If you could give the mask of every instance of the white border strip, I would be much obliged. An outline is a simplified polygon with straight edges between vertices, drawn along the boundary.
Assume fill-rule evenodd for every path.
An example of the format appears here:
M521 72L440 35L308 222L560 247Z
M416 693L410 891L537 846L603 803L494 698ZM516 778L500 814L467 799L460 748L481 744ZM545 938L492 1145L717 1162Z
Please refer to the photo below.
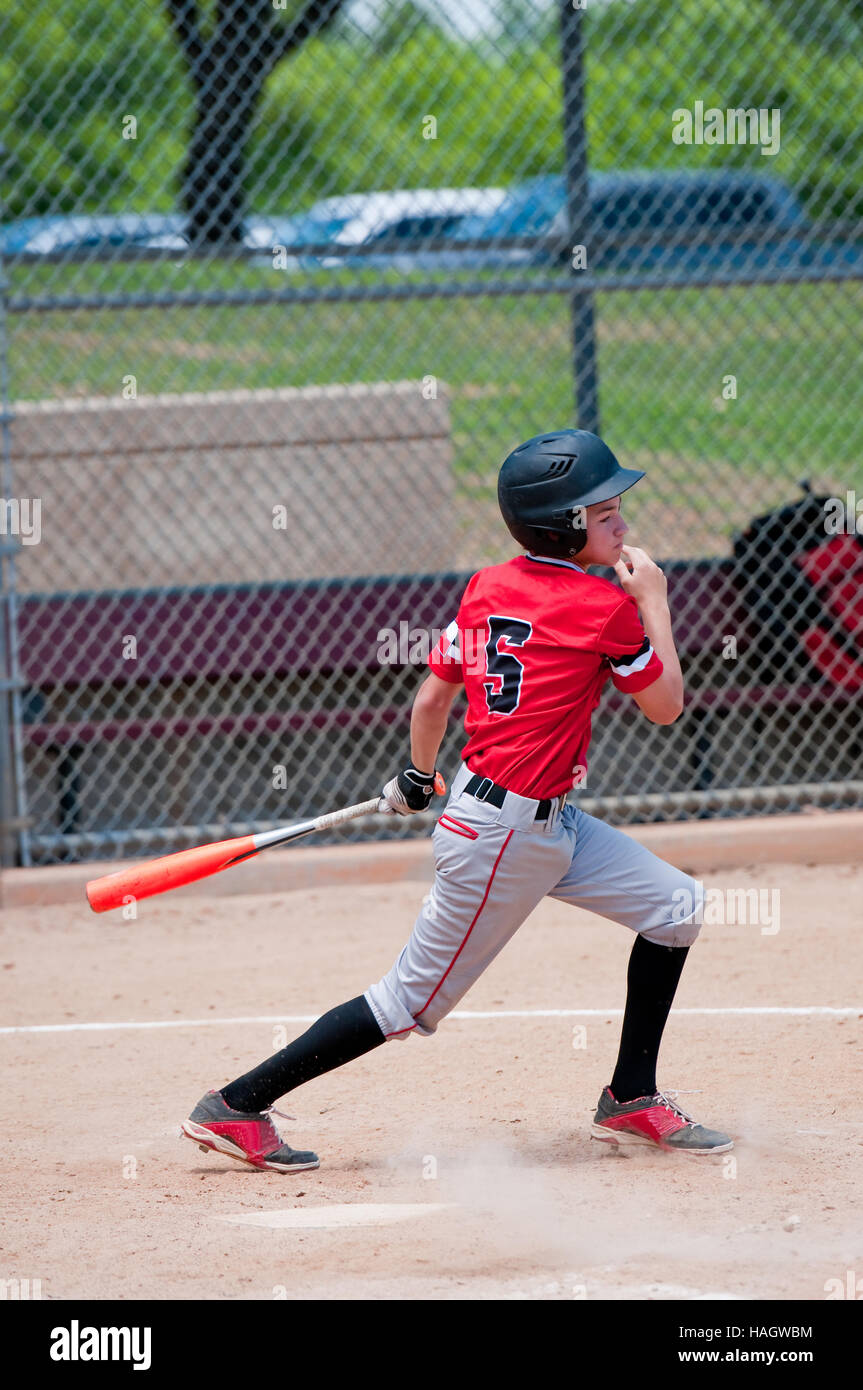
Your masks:
M20 1034L90 1032L268 1024L314 1023L321 1014L282 1015L225 1018L181 1019L141 1021L91 1022L10 1026L0 1027L0 1034ZM673 1016L775 1016L796 1017L813 1016L852 1017L863 1016L863 1004L853 1006L752 1006L685 1008L672 1009ZM605 1018L622 1017L623 1008L609 1009L552 1009L473 1011L454 1011L447 1017L452 1020L465 1021L509 1019L601 1017Z

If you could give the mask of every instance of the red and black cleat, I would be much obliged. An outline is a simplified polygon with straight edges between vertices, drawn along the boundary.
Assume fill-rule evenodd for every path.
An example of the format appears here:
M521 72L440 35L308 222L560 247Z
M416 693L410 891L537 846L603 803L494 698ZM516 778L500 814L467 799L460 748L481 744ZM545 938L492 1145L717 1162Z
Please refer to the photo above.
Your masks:
M248 1114L231 1109L218 1091L210 1091L204 1096L181 1126L182 1134L198 1143L203 1150L213 1150L257 1168L287 1173L319 1168L319 1157L311 1151L296 1151L284 1142L266 1112Z
M618 1103L607 1086L601 1095L591 1130L592 1138L618 1145L649 1144L665 1150L701 1155L723 1153L733 1148L733 1140L724 1133L710 1130L697 1123L672 1100L669 1094L660 1092L624 1103Z

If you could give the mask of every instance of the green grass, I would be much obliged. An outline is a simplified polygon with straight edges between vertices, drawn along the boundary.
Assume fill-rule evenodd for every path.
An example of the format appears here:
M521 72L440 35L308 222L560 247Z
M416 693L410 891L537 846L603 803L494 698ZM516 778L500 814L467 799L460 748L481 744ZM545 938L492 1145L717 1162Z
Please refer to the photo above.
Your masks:
M28 398L70 394L115 394L124 373L136 372L141 392L182 391L412 378L434 373L452 386L468 433L491 412L501 423L510 414L517 434L540 412L571 414L569 310L565 295L433 301L57 311L12 316L12 395ZM820 463L860 454L859 316L863 307L863 284L601 293L597 301L605 425L619 421L632 447L673 447L716 415L707 413L726 373L737 374L739 395L723 415L721 454L742 462L751 455L751 435L757 430L762 454L781 457L803 423L821 421L825 437L811 444ZM153 266L118 268L127 291L272 287L272 275L247 267L212 267L194 277L179 263L169 263L167 274ZM497 386L497 394L471 401L471 388ZM319 276L316 283L336 284L336 276ZM98 287L111 290L102 267ZM78 274L74 293L89 289Z
M464 501L492 498L499 460L520 440L544 429L575 423L569 308L565 295L433 301L59 311L14 315L11 320L12 398L120 394L124 376L135 375L139 394L436 378L450 391L456 474ZM807 474L832 489L861 488L860 459L863 452L859 334L863 284L601 293L597 299L602 430L622 459L650 468L667 505L710 512L709 531L726 535L752 512L796 495L795 481ZM255 266L186 267L171 264L76 269L75 292L100 284L101 289L267 287L274 272ZM737 376L737 400L722 400L723 378ZM709 532L704 529L694 547L709 554ZM645 500L641 491L631 499L634 517ZM324 274L316 279L331 286L337 277Z

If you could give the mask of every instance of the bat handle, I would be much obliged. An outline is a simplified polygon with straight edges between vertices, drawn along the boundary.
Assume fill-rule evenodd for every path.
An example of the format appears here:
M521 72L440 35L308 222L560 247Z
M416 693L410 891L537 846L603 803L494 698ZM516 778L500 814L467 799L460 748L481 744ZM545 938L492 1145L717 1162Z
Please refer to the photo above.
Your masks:
M383 799L379 796L357 804L328 813L323 814L313 819L290 826L259 833L253 837L254 850L258 851L286 843L317 831L334 828L351 820L379 812L383 804ZM440 773L435 774L435 790L439 795L446 791L446 784Z
M348 820L380 811L384 798L376 797L365 802L330 813L326 813L314 820L314 826L317 830L329 828L336 826ZM446 783L440 772L435 772L434 785L436 794L441 795L446 792Z
M325 813L314 820L313 825L315 830L328 829L339 825L347 821L378 812L381 800L379 796L363 802L329 813Z

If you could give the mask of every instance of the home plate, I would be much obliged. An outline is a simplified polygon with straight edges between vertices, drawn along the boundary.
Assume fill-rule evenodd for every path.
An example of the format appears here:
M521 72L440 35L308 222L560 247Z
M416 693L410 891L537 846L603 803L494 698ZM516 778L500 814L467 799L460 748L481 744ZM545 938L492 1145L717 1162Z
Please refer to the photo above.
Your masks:
M452 1204L368 1204L362 1203L300 1208L288 1208L223 1216L218 1219L228 1223L271 1228L332 1228L382 1226L416 1218L447 1209Z

